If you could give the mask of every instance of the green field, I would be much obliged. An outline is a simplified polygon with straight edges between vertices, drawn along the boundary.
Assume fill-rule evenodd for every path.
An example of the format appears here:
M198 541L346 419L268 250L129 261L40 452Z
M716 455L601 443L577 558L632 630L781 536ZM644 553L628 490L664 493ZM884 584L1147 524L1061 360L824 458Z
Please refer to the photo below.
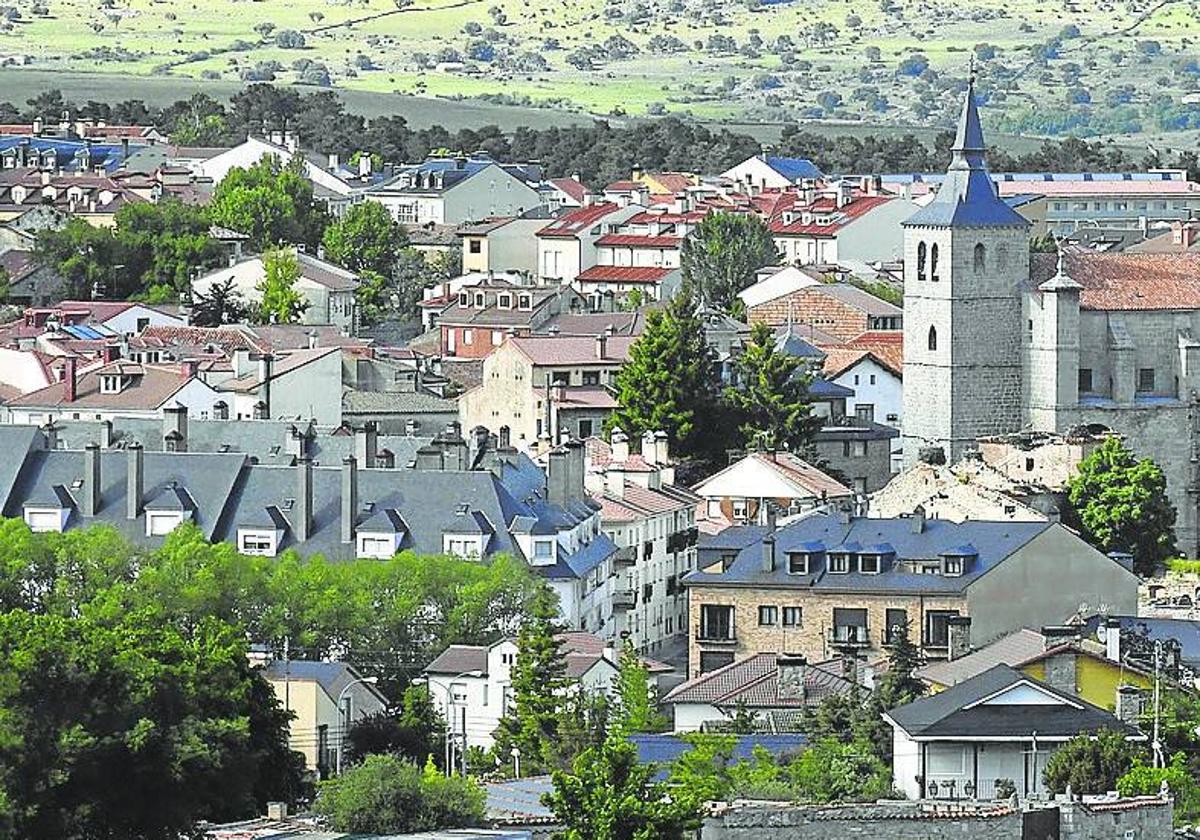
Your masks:
M1014 0L1003 5L981 0L945 4L918 0L796 0L766 6L759 0L725 3L714 0L468 0L385 0L16 0L0 33L4 87L16 101L50 86L73 98L171 100L201 87L223 96L265 72L277 83L297 82L314 66L346 95L348 108L365 114L404 113L413 124L563 124L599 115L616 117L676 113L702 120L767 127L799 119L836 124L855 134L876 127L938 129L950 124L971 55L979 44L981 88L995 106L986 115L996 128L1023 135L1074 133L1180 146L1193 144L1200 127L1200 105L1187 104L1200 90L1195 41L1200 35L1200 0ZM303 34L304 48L285 48L276 39L286 29ZM484 96L504 96L504 104L478 100Z

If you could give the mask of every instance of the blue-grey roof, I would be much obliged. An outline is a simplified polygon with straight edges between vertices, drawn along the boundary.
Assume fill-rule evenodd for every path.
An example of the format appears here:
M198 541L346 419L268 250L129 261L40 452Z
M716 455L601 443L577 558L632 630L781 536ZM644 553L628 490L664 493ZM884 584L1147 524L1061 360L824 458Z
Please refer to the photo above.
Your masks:
M396 534L403 533L409 529L399 512L391 508L380 508L375 510L359 523L358 527L360 531L378 533L391 533Z
M382 702L386 702L372 684L361 682L361 677L355 669L345 663L304 660L275 660L263 667L263 674L269 679L279 680L284 679L318 683L329 697L336 700L344 689L357 681L378 698Z
M112 172L119 168L123 159L122 145L100 143L58 138L21 136L0 136L0 154L23 145L34 153L53 152L58 168L66 170L80 169L90 172L100 167L106 172ZM86 157L87 165L83 165Z
M777 757L799 753L807 747L808 741L806 735L795 733L779 734L756 734L736 735L730 763L735 764L752 758L755 750L760 747ZM639 763L648 764L668 765L695 748L677 734L633 734L628 739L637 747ZM667 775L667 767L660 771L659 777Z
M767 165L782 176L793 182L803 179L821 179L823 175L819 168L808 159L773 156L766 156L764 160Z
M914 529L911 517L899 517L890 519L855 517L846 522L837 514L814 513L775 530L775 562L773 572L763 571L763 527L754 527L751 540L742 544L732 565L723 572L694 571L683 578L687 585L709 585L803 587L816 590L929 593L958 593L1051 526L1050 522L953 522L941 519L926 519L921 530ZM826 555L813 551L813 543L822 543L827 552L888 553L878 548L882 543L895 552L895 560L883 562L880 574L829 573ZM937 562L946 552L958 552L968 543L978 550L978 557L965 564L962 576L917 573L903 568L903 560ZM739 533L751 529L733 526L718 535L723 545L715 545L715 540L703 540L699 547L699 569L712 564L739 542ZM788 570L788 553L810 553L808 574L791 574Z
M952 152L953 156L945 177L932 201L912 215L904 224L913 226L962 227L1028 227L1029 222L999 198L997 189L986 167L985 158L986 147L984 141L972 82L967 91Z
M1153 618L1133 616L1108 616L1119 620L1122 631L1144 635L1151 640L1175 640L1180 644L1180 659L1190 663L1200 663L1200 621L1169 618ZM1089 622L1089 631L1094 634L1099 623L1099 617L1093 617Z
M17 514L10 504L22 468L29 453L44 446L44 438L37 428L30 426L0 426L0 451L8 453L6 457L0 460L0 515L12 516Z
M146 510L161 510L185 512L190 511L195 511L196 507L195 501L185 487L174 481L170 481L145 499L144 506Z
M827 399L836 398L848 398L854 396L855 393L853 389L839 384L832 381L820 378L814 378L807 388L810 397Z
M798 334L793 326L788 325L780 328L776 333L775 342L775 350L795 357L818 360L816 359L825 359L826 353L815 346Z

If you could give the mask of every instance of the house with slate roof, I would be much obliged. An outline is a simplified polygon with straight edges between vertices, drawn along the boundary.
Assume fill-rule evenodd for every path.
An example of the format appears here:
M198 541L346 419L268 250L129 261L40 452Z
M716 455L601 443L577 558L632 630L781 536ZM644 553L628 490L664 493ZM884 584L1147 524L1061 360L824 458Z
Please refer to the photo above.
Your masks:
M518 216L545 203L539 189L542 179L541 168L533 164L512 164L498 162L482 151L469 156L432 157L418 164L402 167L393 176L366 190L366 197L384 204L400 224L416 226L432 225L454 225L502 216Z
M885 712L884 719L893 728L893 785L911 799L994 798L1003 780L1011 782L1020 797L1045 793L1043 773L1050 758L1067 740L1103 729L1118 731L1133 742L1147 739L1134 725L1101 708L1001 663L944 691Z
M763 153L749 158L722 173L720 177L734 182L743 184L749 189L782 189L808 182L814 183L825 178L817 166L807 159L776 156Z
M706 673L741 658L763 652L799 654L816 663L845 650L876 658L897 633L907 633L929 661L949 658L952 650L963 652L1019 628L1061 622L1078 613L1083 605L1105 604L1116 613L1137 602L1137 578L1126 565L1097 551L1064 526L1049 522L954 522L926 518L920 507L914 515L874 520L841 512L816 512L773 530L769 524L729 528L699 542L698 570L682 579L689 595L690 675Z

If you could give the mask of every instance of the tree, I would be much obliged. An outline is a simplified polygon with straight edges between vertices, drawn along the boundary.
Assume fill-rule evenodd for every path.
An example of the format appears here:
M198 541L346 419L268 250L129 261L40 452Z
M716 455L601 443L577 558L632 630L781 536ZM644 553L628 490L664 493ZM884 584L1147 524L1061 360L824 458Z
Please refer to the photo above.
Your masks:
M334 831L360 834L404 834L483 825L485 817L485 793L474 780L454 776L446 777L429 761L422 767L398 756L372 755L339 776L321 784L313 809L325 817Z
M191 322L198 326L214 327L226 324L240 323L248 317L249 310L244 300L238 291L232 278L212 283L207 292L193 293L191 305Z
M234 627L209 617L187 632L175 626L159 607L145 606L133 611L115 609L111 597L119 588L104 592L103 601L77 615L36 613L19 608L0 615L0 795L15 836L84 840L95 837L157 838L190 835L198 819L227 820L259 814L267 798L290 800L298 795L300 762L287 748L287 719L268 684L248 664L244 636Z
M926 692L926 685L915 673L924 665L924 659L919 648L912 640L910 633L910 624L906 624L891 636L891 642L886 645L888 656L888 664L887 669L878 681L875 691L884 710L889 710L912 702L924 696ZM886 631L895 631L889 627Z
M280 243L315 245L319 242L327 221L327 213L314 201L312 184L304 175L305 160L298 155L285 163L272 154L245 169L235 166L216 187L208 211L211 222L248 235L250 248L265 249Z
M616 700L610 728L621 735L663 731L667 723L666 718L658 711L656 694L651 685L649 673L644 663L634 650L631 640L627 638L622 643L616 686Z
M263 254L264 276L256 288L261 296L258 315L260 323L296 323L309 304L294 286L300 275L298 258L295 251L289 248L274 248Z
M326 228L322 240L327 258L354 272L370 271L382 277L390 276L400 251L408 245L405 229L395 222L386 208L377 201L368 200L354 205L348 209L343 217L333 222Z
M1142 574L1150 574L1157 566L1176 553L1173 532L1177 513L1167 496L1165 478L1161 469L1150 459L1138 460L1119 438L1114 436L1107 439L1079 464L1079 472L1068 483L1068 496L1072 514L1089 542L1104 552L1125 551L1134 554L1135 568Z
M362 718L353 724L348 734L348 759L355 764L371 754L390 754L399 756L421 764L431 759L440 764L443 760L445 741L446 723L434 704L427 688L419 686L409 686L405 689L399 711L395 712L383 712Z
M797 791L804 800L817 803L871 801L888 796L892 789L890 769L874 754L871 744L861 741L843 742L834 738L827 738L818 741L805 750L792 765L792 775Z
M1119 732L1108 730L1101 730L1094 733L1084 733L1073 738L1056 751L1047 762L1044 773L1044 783L1051 793L1063 793L1068 785L1075 794L1100 794L1116 789L1118 779L1129 771L1140 751Z
M616 733L611 733L602 745L584 751L574 762L571 772L555 771L552 776L552 790L544 799L565 829L554 836L558 840L682 840L699 825L700 803L690 791L653 782L655 767L638 763L636 747Z
M694 455L713 451L723 443L713 424L717 408L717 370L713 354L705 339L704 328L690 297L682 292L670 301L665 308L648 312L644 332L631 346L627 363L621 368L614 381L620 406L609 418L608 429L620 427L636 442L647 431L666 431L676 453Z
M759 269L777 263L780 257L767 225L758 217L750 214L715 212L708 215L698 224L692 236L684 240L681 255L682 274L685 286L710 305L719 309L729 309L738 293L752 284Z
M511 673L512 704L510 715L501 721L498 743L518 748L523 772L552 765L555 754L555 744L558 732L561 694L566 688L566 662L561 650L562 641L557 637L557 599L548 587L541 587L535 596L517 637L517 654ZM496 751L504 759L503 748Z
M1123 797L1159 795L1162 784L1166 784L1174 800L1173 807L1175 825L1194 824L1200 817L1200 787L1184 753L1175 753L1166 767L1155 768L1144 763L1142 757L1136 757L1129 769L1117 780L1116 789Z
M806 369L804 359L789 354L777 348L773 329L761 322L753 326L749 341L734 363L738 385L726 388L725 397L736 413L744 445L762 443L771 448L783 448L795 452L803 452L810 446L813 435L820 429L821 420L812 413L807 391L813 375Z

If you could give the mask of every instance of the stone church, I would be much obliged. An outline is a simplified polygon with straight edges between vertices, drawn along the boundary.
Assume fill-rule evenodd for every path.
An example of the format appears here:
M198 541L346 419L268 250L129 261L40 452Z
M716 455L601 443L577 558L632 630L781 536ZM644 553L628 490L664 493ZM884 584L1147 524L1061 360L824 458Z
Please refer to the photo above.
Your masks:
M1152 254L1077 252L1029 255L1028 222L1001 200L986 166L984 141L972 85L968 90L946 179L933 200L905 222L904 459L911 466L922 447L938 446L954 462L981 437L1029 429L1060 432L1095 423L1119 432L1138 455L1153 458L1166 473L1169 493L1178 513L1176 533L1180 550L1194 557L1200 549L1197 511L1200 469L1200 253Z

